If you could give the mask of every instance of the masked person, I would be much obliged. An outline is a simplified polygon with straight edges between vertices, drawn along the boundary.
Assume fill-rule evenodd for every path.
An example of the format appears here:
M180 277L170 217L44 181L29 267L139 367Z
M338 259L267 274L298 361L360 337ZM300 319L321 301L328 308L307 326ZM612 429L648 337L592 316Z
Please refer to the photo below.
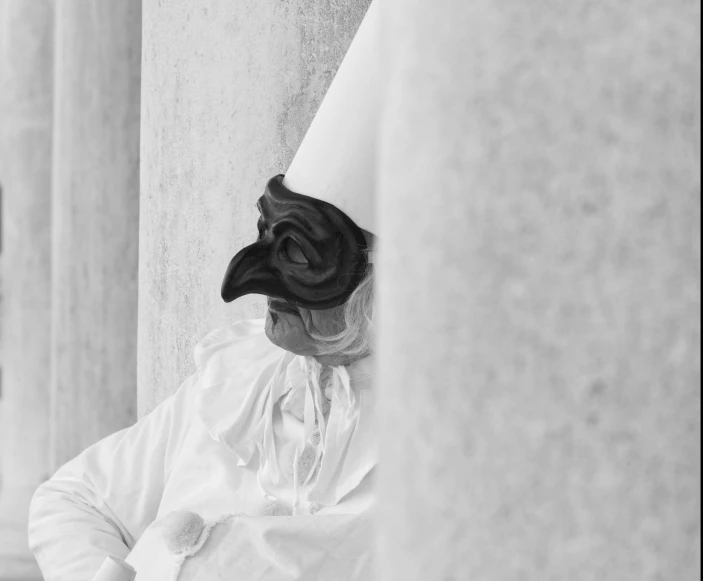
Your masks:
M267 319L241 322L209 334L195 347L196 372L180 389L136 425L101 441L64 466L35 493L30 512L29 542L47 581L91 581L109 555L126 560L137 572L137 581L199 581L372 580L372 533L370 512L374 501L373 476L376 463L372 345L373 299L373 234L374 146L379 107L375 79L377 2L368 13L287 174L270 179L259 202L258 240L232 258L221 289L227 303L252 292L269 296Z

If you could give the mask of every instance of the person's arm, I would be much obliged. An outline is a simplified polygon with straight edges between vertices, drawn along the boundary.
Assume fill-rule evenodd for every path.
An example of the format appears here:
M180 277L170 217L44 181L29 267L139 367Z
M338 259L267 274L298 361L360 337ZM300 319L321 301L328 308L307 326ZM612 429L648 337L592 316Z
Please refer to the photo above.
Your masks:
M197 374L189 378L177 392L134 426L105 438L59 469L53 477L38 488L30 506L29 543L46 581L90 581L108 555L125 558L145 530L155 519L163 494L165 483L172 469L172 461L189 429L193 418L194 398L198 380Z

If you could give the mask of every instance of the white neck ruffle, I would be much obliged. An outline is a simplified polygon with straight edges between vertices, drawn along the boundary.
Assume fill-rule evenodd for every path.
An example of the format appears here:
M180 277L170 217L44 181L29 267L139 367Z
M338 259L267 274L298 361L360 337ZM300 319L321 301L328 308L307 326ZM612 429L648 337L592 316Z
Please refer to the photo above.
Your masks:
M374 392L371 388L373 361L367 357L348 366L324 368L314 358L297 356L271 344L264 334L263 320L243 322L211 333L196 347L196 359L202 387L198 400L198 412L212 437L228 446L239 456L239 466L249 466L258 456L257 478L264 494L273 498L287 476L289 467L282 466L276 443L273 415L283 408L303 422L305 438L295 450L294 471L291 484L294 488L296 511L301 498L313 507L334 506L358 485L377 463L376 441L373 412Z

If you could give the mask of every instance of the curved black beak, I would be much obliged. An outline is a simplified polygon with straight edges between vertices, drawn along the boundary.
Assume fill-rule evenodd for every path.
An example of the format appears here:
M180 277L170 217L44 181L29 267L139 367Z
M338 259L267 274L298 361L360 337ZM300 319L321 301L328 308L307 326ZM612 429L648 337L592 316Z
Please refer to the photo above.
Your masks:
M270 267L270 244L265 241L261 240L245 248L235 255L228 267L222 284L221 295L224 301L228 303L248 294L270 294L277 286L277 279Z

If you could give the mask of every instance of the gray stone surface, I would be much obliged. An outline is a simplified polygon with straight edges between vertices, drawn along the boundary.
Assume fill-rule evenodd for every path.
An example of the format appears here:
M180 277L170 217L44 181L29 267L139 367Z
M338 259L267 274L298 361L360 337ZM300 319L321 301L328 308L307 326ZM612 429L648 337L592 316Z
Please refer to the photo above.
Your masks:
M52 448L53 463L56 467L99 439L132 423L136 418L137 275L138 266L141 1L95 2L88 0L57 1L54 168L53 295L53 353L54 358Z
M657 581L700 580L700 3L688 0L596 3L584 0L529 2L386 0L384 40L388 98L382 133L379 216L381 225L380 304L381 482L379 551L384 580L561 581Z
M51 239L50 234L51 212L50 185L51 181L53 17L53 3L49 0L0 0L0 179L2 213L0 259L0 368L1 372L0 417L0 578L6 575L28 578L38 576L39 571L27 547L27 513L31 493L48 475L51 292Z
M287 169L365 13L369 0L345 2L314 0L266 0L166 2L144 0L144 29L139 301L139 413L146 413L175 390L193 370L193 346L210 329L245 318L263 316L262 297L248 297L226 306L220 298L220 287L227 265L236 252L256 238L256 202L269 178Z

